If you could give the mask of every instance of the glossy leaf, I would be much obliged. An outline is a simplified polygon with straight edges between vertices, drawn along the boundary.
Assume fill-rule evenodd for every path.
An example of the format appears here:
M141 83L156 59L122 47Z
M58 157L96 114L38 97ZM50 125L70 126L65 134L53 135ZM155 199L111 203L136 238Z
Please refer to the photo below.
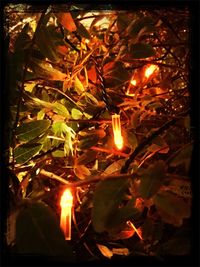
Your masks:
M27 142L30 141L35 138L40 136L41 134L45 133L50 126L50 121L46 120L35 120L37 121L27 122L29 123L24 123L21 125L17 127L16 131L16 135L19 140L19 141L23 141Z
M165 177L165 164L164 162L160 160L149 166L148 169L144 170L140 172L141 177L141 181L139 185L139 192L143 198L148 199L155 195L161 186Z
M24 208L22 208L17 218L16 227L16 240L17 248L19 253L36 255L52 257L56 260L64 260L71 263L74 259L73 253L71 248L66 242L63 234L59 226L59 221L51 209L45 204L41 202L31 203L27 204Z
M42 148L42 144L31 144L27 143L22 145L21 145L14 149L14 156L16 163L21 164L23 164L30 160L33 156L37 155Z
M99 182L95 191L94 196L92 212L92 224L96 232L100 233L109 230L108 226L109 222L112 218L116 211L124 196L125 191L128 185L128 180L126 179L119 179L113 180L115 179L111 180L107 180Z
M108 247L107 247L103 245L97 244L98 249L99 249L103 256L104 256L110 259L111 257L112 259L113 253Z

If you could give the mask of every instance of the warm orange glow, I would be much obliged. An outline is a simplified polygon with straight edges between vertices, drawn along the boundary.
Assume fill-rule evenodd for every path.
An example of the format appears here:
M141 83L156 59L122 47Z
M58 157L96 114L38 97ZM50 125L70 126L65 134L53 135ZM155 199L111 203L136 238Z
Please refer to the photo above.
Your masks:
M154 64L151 65L146 68L146 69L144 74L146 78L149 78L153 73L159 69L160 68L156 65L152 65Z
M60 226L64 233L66 241L67 240L71 240L71 213L73 202L73 197L71 191L68 189L66 189L63 194L60 201L61 211L60 222Z
M143 239L139 231L138 230L131 221L128 221L129 225L133 228L141 240L143 240Z
M121 128L120 115L116 114L112 115L112 125L114 137L114 141L116 146L119 150L121 150L123 146L123 140L121 132Z
M137 82L134 78L133 81L132 79L130 83L134 86L136 86Z

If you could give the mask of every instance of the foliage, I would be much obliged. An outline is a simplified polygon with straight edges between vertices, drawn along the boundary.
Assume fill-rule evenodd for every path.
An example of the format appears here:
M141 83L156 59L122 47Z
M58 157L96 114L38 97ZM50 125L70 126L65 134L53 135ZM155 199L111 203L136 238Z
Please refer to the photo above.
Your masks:
M111 258L115 255L151 255L164 256L168 254L188 254L190 249L188 242L183 251L174 249L185 239L189 239L188 231L182 230L189 222L192 196L189 174L189 169L192 150L192 138L188 113L189 103L188 78L188 26L189 10L163 10L161 15L158 10L137 10L133 12L116 10L91 12L72 5L54 5L35 13L32 6L8 5L5 14L7 33L10 39L8 56L10 120L8 128L13 130L9 136L9 166L12 175L9 179L9 189L16 205L10 204L8 222L14 230L14 234L7 233L8 246L14 246L18 253L36 253L58 257L65 261L74 261L72 250L76 252L76 260L85 258L77 248L76 240L80 239L79 243L81 248L85 246L89 250L87 260L106 257ZM68 182L72 185L75 198L73 212L72 239L70 245L65 241L58 224L60 213L59 201L61 192ZM120 113L124 146L122 151L115 149L111 124L111 116L116 110ZM152 65L156 66L156 71L149 75L145 75L147 68ZM170 224L174 234L169 236L167 230ZM30 10L21 15L17 8ZM171 124L163 125L172 120Z

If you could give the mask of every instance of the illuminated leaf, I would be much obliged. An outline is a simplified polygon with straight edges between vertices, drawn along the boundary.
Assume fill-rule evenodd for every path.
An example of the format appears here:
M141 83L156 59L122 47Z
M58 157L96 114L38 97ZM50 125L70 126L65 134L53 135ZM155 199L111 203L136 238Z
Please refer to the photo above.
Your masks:
M165 163L162 161L160 160L152 164L148 167L149 168L144 170L140 172L141 177L141 181L139 185L139 192L143 198L147 199L151 198L154 194L156 194L159 189L161 186L165 177Z
M82 112L77 109L73 108L71 111L71 115L73 119L78 119L82 118L83 115Z
M55 14L58 19L59 23L63 25L62 26L66 29L71 32L76 31L77 28L75 23L70 13L68 12L56 12Z
M97 99L91 94L87 92L85 92L85 96L87 103L91 103L93 105L98 105L99 103Z
M109 175L120 171L118 170L121 170L121 167L124 165L125 161L124 159L120 159L120 160L114 162L110 165L107 167L103 173L103 175Z
M16 163L21 164L23 164L30 160L33 156L37 155L42 148L42 144L31 144L27 143L22 145L21 145L14 149L14 156Z
M80 95L81 94L85 91L85 89L83 85L77 76L76 75L74 82L74 88L76 92Z
M90 171L86 166L82 165L76 165L74 168L74 172L77 177L81 179L85 179L86 177L91 175L91 172Z
M52 80L59 80L64 81L67 75L63 73L55 68L53 68L51 64L46 62L35 59L33 60L31 60L29 67L33 70L35 75L38 79L41 78Z
M64 151L62 150L55 150L57 151L53 151L52 154L53 157L64 157L65 155Z
M125 248L113 248L112 250L113 254L127 256L130 254L129 249Z
M69 112L66 107L62 104L58 102L54 102L56 103L53 103L53 111L60 115L64 116L65 118L69 118L70 116Z
M17 217L16 226L16 241L18 252L23 254L41 256L46 256L51 257L52 260L57 260L64 261L72 262L74 259L73 253L71 248L66 242L63 234L59 226L59 221L51 209L45 204L41 202L27 204L22 208Z
M96 244L99 250L101 251L102 255L110 259L113 255L113 252L107 247L103 245L97 244Z
M50 126L50 121L46 120L38 120L34 121L21 124L23 125L18 126L16 130L16 134L17 138L21 141L26 141L26 142L30 141L35 138L40 136L41 134L45 133Z

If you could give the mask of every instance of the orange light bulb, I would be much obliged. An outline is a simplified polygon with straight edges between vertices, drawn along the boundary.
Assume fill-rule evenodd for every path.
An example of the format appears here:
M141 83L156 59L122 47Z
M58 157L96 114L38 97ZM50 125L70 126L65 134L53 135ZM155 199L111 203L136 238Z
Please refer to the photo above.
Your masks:
M145 73L144 74L146 78L149 78L153 73L159 69L160 68L156 65L153 65L153 64L149 66L145 69Z
M117 149L121 150L123 147L123 138L121 132L121 128L120 115L116 114L112 115L112 125L114 137L114 141L117 148Z
M68 189L66 189L62 195L61 198L60 202L61 210L60 222L60 226L63 231L66 240L71 240L71 214L73 202L73 196L70 190Z

